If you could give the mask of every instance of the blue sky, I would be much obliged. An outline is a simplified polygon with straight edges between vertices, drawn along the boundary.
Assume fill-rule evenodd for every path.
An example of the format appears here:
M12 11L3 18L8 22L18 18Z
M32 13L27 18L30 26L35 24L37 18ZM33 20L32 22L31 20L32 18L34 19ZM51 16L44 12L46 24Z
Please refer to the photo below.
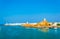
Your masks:
M13 22L27 22L25 21L34 22L38 22L42 20L44 18L46 18L48 21L53 22L59 22L60 20L60 0L0 0L0 23Z

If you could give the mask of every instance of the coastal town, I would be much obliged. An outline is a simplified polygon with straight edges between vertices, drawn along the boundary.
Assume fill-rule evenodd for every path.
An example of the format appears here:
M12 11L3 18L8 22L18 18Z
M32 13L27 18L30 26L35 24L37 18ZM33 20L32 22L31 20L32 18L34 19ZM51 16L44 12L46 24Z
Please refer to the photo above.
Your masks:
M49 22L44 18L42 22L39 22L35 24L28 23L28 22L24 24L20 25L22 26L29 27L41 28L60 28L60 23L55 23Z
M55 23L49 22L47 21L45 17L43 20L43 21L36 23L28 23L30 22L22 23L13 23L5 24L5 26L12 25L13 26L17 25L27 27L31 28L29 27L36 28L60 28L60 22L53 22Z

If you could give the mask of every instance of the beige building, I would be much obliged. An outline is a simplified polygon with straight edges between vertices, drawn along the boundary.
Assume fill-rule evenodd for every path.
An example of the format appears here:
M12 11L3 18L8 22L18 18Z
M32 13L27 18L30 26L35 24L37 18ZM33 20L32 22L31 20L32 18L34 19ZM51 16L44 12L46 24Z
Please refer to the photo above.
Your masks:
M51 26L51 23L47 22L48 21L44 18L45 19L41 22L34 24L29 24L28 21L25 25L24 23L23 26L30 27L47 27Z

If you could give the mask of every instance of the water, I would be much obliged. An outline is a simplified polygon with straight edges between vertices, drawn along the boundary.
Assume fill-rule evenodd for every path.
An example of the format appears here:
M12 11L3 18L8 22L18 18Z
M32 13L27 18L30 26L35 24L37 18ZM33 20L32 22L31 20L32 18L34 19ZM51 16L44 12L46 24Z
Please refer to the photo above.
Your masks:
M0 26L0 39L60 39L60 29L58 28L57 30L53 29L47 29L49 30L42 29L32 28L28 28L20 26Z

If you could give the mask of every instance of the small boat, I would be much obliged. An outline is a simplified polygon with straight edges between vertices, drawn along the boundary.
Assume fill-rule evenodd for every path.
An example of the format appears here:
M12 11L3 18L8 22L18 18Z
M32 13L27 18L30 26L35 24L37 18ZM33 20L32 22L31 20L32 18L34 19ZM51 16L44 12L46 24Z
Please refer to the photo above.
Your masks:
M54 27L54 29L57 29L57 27Z

